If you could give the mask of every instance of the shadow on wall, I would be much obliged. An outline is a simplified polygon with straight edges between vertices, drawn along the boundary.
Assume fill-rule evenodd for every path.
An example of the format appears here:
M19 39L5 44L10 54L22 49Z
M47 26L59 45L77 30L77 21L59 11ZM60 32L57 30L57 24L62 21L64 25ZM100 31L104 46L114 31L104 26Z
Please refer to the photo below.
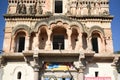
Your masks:
M92 63L87 65L86 66L84 73L85 74L89 74L90 72L90 70L88 69L93 68L98 68L98 65L96 63Z

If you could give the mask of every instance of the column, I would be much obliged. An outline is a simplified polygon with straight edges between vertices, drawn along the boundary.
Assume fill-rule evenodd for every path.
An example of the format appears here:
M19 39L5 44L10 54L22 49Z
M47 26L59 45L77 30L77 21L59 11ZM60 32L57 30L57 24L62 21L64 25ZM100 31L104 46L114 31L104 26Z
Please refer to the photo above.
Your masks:
M84 80L84 71L85 67L82 62L83 57L84 59L83 55L79 55L79 62L78 75L78 80Z
M71 36L72 32L70 28L67 29L68 41L68 49L67 47L68 50L72 50L71 40Z
M32 49L36 50L39 50L39 35L37 33L34 39L34 48Z
M34 63L33 70L34 68L34 80L39 80L39 71L40 67L39 62L39 55L37 51L35 51L33 55Z
M113 72L114 76L113 74L114 80L119 80L117 79L118 77L118 73L116 67L117 62L118 64L119 57L114 57L113 63L111 65L113 68Z
M15 41L15 36L13 36L11 40L11 52L14 52L15 50L15 43L14 39Z
M46 43L45 50L51 50L51 39L50 41L51 37L52 32L50 28L49 30L47 30L48 39Z
M88 47L87 48L88 51L93 51L92 48L91 38L87 38Z
M34 80L39 80L39 67L36 66L32 69L34 69Z
M82 33L79 33L78 38L78 42L76 44L76 50L80 50L78 49L83 50L82 45Z
M25 39L25 51L28 51L29 50L29 46L30 36L26 36Z
M78 79L76 80L84 80L84 76L83 69L81 67L78 72Z
M85 57L84 53L80 53L79 57L79 61L77 62L79 62L78 75L78 80L84 80L84 72L85 66L83 65L83 61L85 58Z

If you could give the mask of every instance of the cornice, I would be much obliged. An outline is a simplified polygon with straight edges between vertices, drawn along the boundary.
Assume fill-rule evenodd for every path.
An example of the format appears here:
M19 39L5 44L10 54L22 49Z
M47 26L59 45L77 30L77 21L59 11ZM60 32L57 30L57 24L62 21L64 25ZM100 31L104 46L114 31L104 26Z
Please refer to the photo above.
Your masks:
M72 19L78 20L82 20L93 19L98 19L107 20L111 20L115 17L111 15L83 15L79 16L67 15L57 15L58 17L65 16ZM57 16L55 15L48 15L44 14L42 15L38 15L24 14L5 14L4 17L5 19L9 18L7 19L11 18L15 19L13 18L25 18L23 19L28 18L37 19L41 19L48 18L52 16Z

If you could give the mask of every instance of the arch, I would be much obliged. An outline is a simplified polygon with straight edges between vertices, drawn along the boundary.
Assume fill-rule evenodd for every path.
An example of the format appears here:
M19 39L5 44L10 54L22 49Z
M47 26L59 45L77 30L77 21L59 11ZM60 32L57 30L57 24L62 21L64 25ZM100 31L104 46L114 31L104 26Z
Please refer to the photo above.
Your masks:
M38 38L39 36L38 40L39 38L39 49L45 49L46 43L48 39L48 36L46 27L40 27L38 35L39 35Z
M105 35L103 28L102 28L98 26L94 26L89 30L88 34L90 34L88 36L90 37L94 31L98 31L99 34L104 37Z
M35 26L33 30L35 31L33 32L37 32L39 28L40 27L44 25L44 26L48 26L48 28L51 28L51 26L49 25L56 24L59 22L63 22L61 23L66 24L70 27L74 25L78 26L80 29L82 33L83 31L83 26L81 22L77 21L74 20L69 18L70 17L62 16L51 16L50 18L46 19L36 22Z
M15 26L12 31L12 36L16 34L17 31L23 30L27 33L26 34L30 35L30 30L29 26L22 24Z
M94 30L91 34L91 41L93 52L94 50L97 54L98 53L102 51L105 50L105 45L104 38L103 34L99 31L98 30Z

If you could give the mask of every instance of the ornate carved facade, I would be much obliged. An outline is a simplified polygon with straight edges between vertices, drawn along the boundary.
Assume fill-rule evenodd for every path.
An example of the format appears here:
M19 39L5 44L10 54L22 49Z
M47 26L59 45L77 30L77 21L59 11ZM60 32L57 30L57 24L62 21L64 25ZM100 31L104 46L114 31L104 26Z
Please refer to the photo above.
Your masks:
M79 80L97 80L98 78L103 80L103 78L106 80L116 80L117 72L115 67L117 62L119 58L113 54L113 48L111 28L111 22L113 18L109 12L109 0L8 0L8 10L4 17L6 21L4 43L3 48L4 52L1 57L1 69L4 69L4 72L2 76L2 80L8 80L8 78L11 80L48 80L52 79L59 80L57 79L64 80L72 80L70 79ZM107 66L107 71L106 69Z

